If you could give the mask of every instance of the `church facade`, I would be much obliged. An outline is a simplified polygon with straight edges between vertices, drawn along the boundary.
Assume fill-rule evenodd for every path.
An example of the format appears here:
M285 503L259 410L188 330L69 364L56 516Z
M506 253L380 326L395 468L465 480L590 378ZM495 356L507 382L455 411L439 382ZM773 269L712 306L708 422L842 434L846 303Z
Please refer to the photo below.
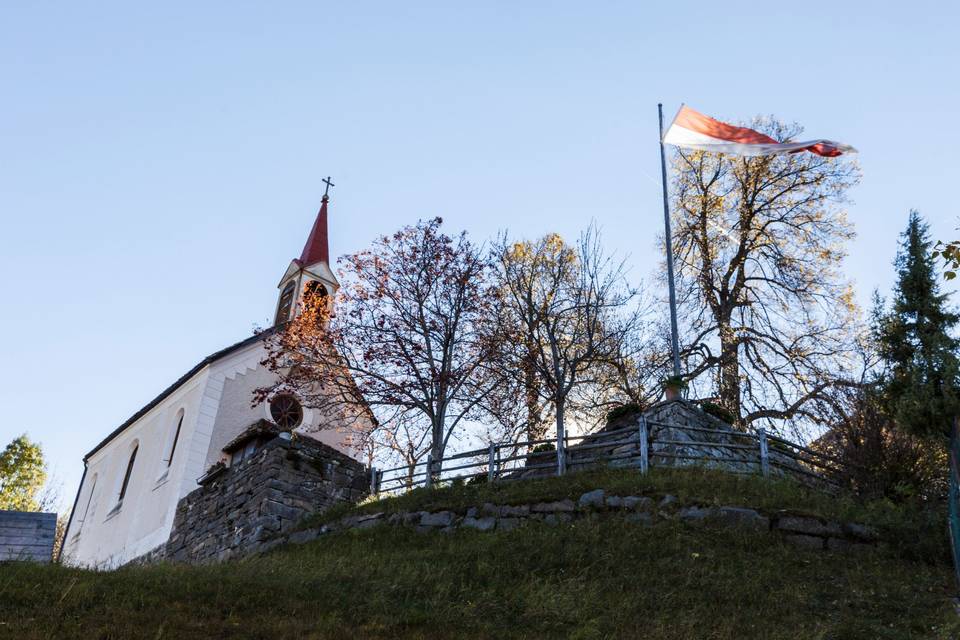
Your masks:
M113 568L153 551L168 541L179 501L198 488L198 482L213 465L237 465L254 455L261 441L251 438L237 451L236 442L254 425L268 423L283 431L292 431L314 439L352 457L356 457L348 430L335 419L304 407L290 394L278 394L258 406L251 405L254 390L274 383L276 376L261 364L266 354L264 340L298 312L299 302L307 295L333 296L340 286L330 267L328 245L328 198L326 194L300 257L292 261L280 281L274 326L206 357L105 438L84 457L84 472L67 528L61 557L67 564ZM350 421L352 429L363 428L362 416L359 428L356 419Z

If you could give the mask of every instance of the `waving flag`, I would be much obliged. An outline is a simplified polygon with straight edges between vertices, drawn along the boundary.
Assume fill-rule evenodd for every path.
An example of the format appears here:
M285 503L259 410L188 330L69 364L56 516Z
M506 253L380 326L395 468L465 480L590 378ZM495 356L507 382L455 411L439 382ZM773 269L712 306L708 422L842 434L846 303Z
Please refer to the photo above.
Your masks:
M748 128L734 126L715 120L684 105L680 109L663 138L664 143L680 147L741 156L758 156L807 151L824 157L834 157L846 153L855 153L856 149L848 145L824 139L820 139L801 142L788 142L780 143L766 135Z

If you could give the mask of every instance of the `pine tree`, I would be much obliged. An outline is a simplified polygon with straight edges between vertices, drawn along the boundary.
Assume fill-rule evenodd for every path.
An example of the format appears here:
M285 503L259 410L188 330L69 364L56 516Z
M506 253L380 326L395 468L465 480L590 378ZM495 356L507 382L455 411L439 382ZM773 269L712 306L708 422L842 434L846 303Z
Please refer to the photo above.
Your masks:
M878 318L876 329L879 354L886 365L880 381L888 411L901 429L919 435L949 435L953 419L960 411L958 348L960 344L951 334L960 317L946 306L948 296L939 292L927 226L916 211L912 211L895 261L898 277L891 310Z

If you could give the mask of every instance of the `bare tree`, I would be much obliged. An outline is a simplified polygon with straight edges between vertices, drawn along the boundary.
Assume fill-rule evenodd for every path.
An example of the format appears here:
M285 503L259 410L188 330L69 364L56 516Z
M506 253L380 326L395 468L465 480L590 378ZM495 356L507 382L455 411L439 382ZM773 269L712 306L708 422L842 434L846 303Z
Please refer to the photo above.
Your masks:
M596 229L591 226L575 247L565 244L559 236L549 235L536 242L511 243L503 237L495 247L494 252L502 304L510 321L505 331L508 339L499 341L500 346L522 337L524 349L503 349L498 353L497 368L504 375L526 379L525 365L531 367L540 383L537 391L551 404L556 428L559 471L564 472L565 421L571 396L582 387L596 384L601 380L603 365L616 357L628 334L636 325L636 315L626 312L635 294L625 283L622 263L604 254Z
M661 382L667 375L671 358L669 338L669 328L654 321L654 315L650 306L644 305L639 316L641 321L636 323L632 331L626 331L615 355L606 365L606 377L600 388L592 392L594 406L608 408L629 403L645 408L658 400L662 393Z
M433 459L441 461L450 440L487 393L481 386L480 366L486 358L485 332L479 330L490 305L486 280L487 262L463 233L454 239L440 232L441 219L436 218L377 239L372 248L340 259L343 284L333 304L306 305L299 315L271 341L265 365L280 375L278 384L259 393L262 398L280 388L293 390L307 405L325 412L342 412L345 406L356 414L369 410L376 419L376 430L369 436L395 450L407 463L421 459L420 434L425 431Z
M424 462L431 449L431 430L424 420L408 413L399 413L386 423L389 428L373 429L368 439L371 467L375 457L386 452L389 458L399 460L405 468L403 485L407 488L413 488L417 471L416 466Z
M849 160L825 158L807 153L778 156L739 158L697 151L676 154L673 190L674 253L677 258L680 305L689 335L684 352L691 380L709 373L706 384L743 427L756 422L801 417L818 419L814 403L843 371L857 317L851 288L838 271L853 232L841 208L849 188L859 181L859 168ZM749 125L780 141L793 138L803 130L769 119L758 119Z

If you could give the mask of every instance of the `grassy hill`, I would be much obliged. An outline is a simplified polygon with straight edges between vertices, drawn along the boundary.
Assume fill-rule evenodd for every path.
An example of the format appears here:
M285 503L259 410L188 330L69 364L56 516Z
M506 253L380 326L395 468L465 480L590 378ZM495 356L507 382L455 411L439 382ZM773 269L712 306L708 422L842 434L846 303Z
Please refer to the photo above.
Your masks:
M578 496L584 491L600 487L619 495L678 496L680 502L790 509L873 524L890 543L885 549L852 555L802 550L786 545L772 534L711 527L691 527L670 519L644 527L614 515L602 515L555 526L537 523L505 532L417 533L410 529L387 527L329 535L307 545L286 547L264 556L216 566L131 567L108 573L20 564L0 565L0 637L23 638L344 638L552 637L561 638L960 638L960 623L950 600L955 590L941 514L935 511L825 496L788 483L699 471L660 471L644 478L631 471L597 471L557 479L422 491L357 507L357 511L462 508L489 502L507 504ZM324 519L345 515L342 509Z

